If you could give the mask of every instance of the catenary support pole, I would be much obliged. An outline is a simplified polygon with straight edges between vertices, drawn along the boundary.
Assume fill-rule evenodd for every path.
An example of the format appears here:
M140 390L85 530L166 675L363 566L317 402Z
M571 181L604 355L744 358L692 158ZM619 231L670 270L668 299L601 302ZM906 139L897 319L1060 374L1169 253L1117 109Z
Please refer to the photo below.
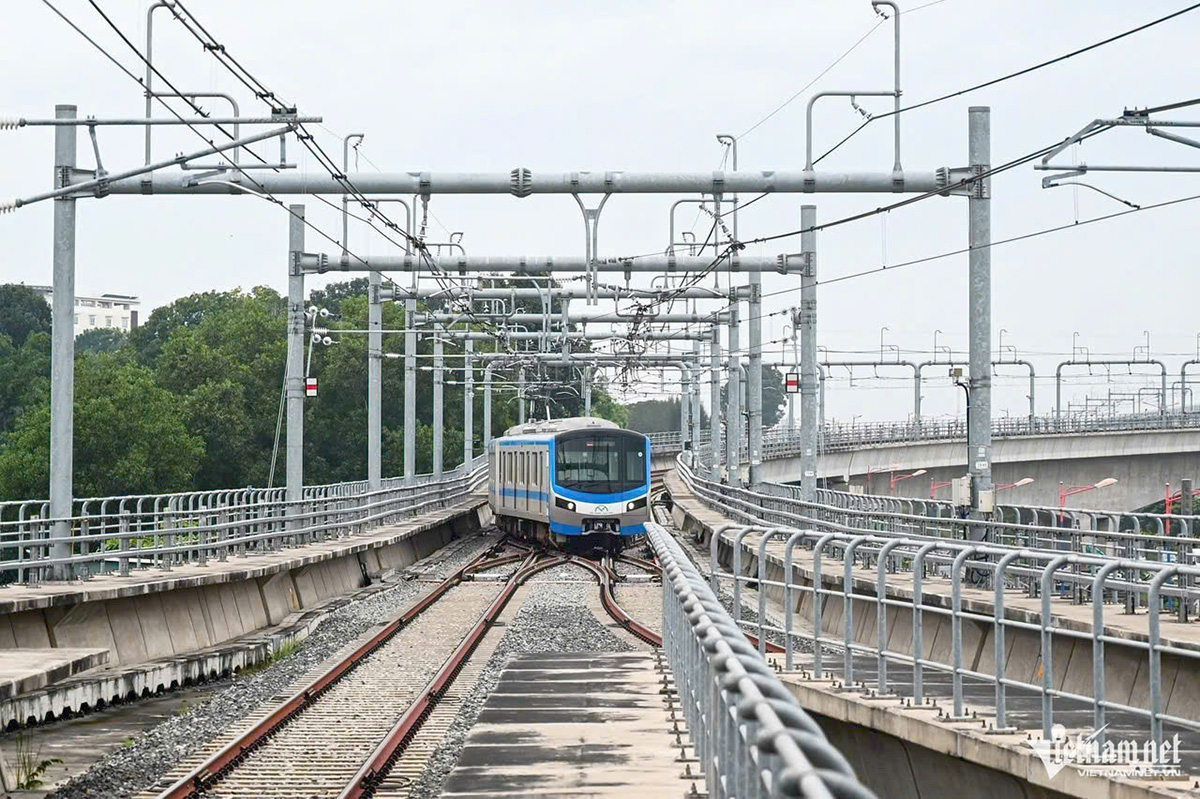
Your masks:
M72 545L66 541L72 534L73 482L73 433L76 200L65 197L54 199L52 268L53 273L52 316L50 490L50 515L53 519L52 536L61 541L51 546L51 556L65 559L72 554ZM65 186L76 163L77 126L55 127L55 155L54 188ZM63 580L73 578L73 569L69 563L54 567L53 578ZM77 111L75 105L58 105L55 109L56 118L75 118Z
M493 370L497 364L493 363L488 363L484 369L483 427L483 444L485 453L492 438L492 384Z
M698 453L700 445L701 419L700 393L701 389L701 345L699 340L693 340L693 377L689 401L691 409L691 444L693 453ZM699 461L693 456L693 464L699 472Z
M524 424L526 420L526 396L525 387L526 379L524 366L519 367L518 382L518 424Z
M816 285L817 267L816 232L812 230L816 223L816 206L804 204L801 208L801 250L805 261L801 283L801 306L799 315L801 346L801 386L801 499L815 502L818 465L818 436L822 421L818 400L818 391L817 308Z
M726 460L729 485L737 487L741 485L740 465L742 418L740 404L741 395L740 374L741 370L740 355L740 315L736 294L731 300L728 331L729 349L727 364L728 377L726 395Z
M720 358L721 354L720 334L721 330L719 325L712 325L712 339L710 351L710 451L710 480L720 481L721 463L721 402L720 398L721 372Z
M304 272L300 263L305 241L305 206L298 204L289 206L288 337L286 395L286 497L288 504L287 515L298 515L302 513L301 501L303 497L303 443L305 388L305 333ZM302 522L298 521L292 525L293 530L303 526Z
M381 274L372 271L369 275L368 338L368 489L373 492L379 490L381 486L382 412L382 306L380 299Z
M747 375L747 403L749 466L749 481L752 488L757 488L761 482L763 425L762 410L762 329L761 276L753 273L750 277L750 296L748 304L749 320L749 361Z
M990 179L983 178L971 184L969 198L970 243L969 264L969 383L971 395L971 418L968 430L969 473L972 477L972 507L978 514L981 492L992 490L991 462L991 279ZM969 160L971 169L976 175L986 172L990 163L990 107L972 106L969 110Z
M473 438L474 384L474 362L473 355L474 347L473 340L467 339L464 343L466 355L464 365L464 428L463 459L464 469L473 458Z
M686 372L681 383L679 399L679 426L681 438L681 444L686 446L689 437L690 423L690 413L691 409L689 396L690 388L690 382L687 378Z
M591 402L592 398L591 387L594 368L590 366L584 366L582 373L582 387L584 403L584 417L591 417Z
M408 298L405 302L405 311L404 368L404 475L406 482L410 482L415 478L416 468L416 353L417 335L413 328L412 320L416 310L416 301Z
M439 479L443 473L444 461L444 361L443 338L435 332L433 350L433 407L432 411L433 441L432 465L435 479Z

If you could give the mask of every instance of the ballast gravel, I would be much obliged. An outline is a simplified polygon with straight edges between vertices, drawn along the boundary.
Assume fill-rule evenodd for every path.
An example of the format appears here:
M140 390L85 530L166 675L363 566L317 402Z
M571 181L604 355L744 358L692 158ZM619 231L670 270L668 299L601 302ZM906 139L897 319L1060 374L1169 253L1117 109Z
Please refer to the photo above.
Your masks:
M294 653L251 675L236 675L228 680L228 686L194 709L151 728L126 747L112 753L49 795L49 799L124 799L139 793L255 710L261 703L297 688L292 684L374 627L394 617L431 586L415 579L445 576L459 568L496 541L498 536L491 533L467 538L400 572L395 586L337 608L315 628Z
M596 590L594 577L579 566L560 566L542 573L539 577L551 576L539 583L536 577L530 580L531 592L507 630L472 691L462 704L459 713L410 794L408 799L437 799L445 782L459 760L464 744L490 693L498 683L501 671L510 655L521 653L619 652L633 651L634 647L619 638L603 625L588 608L588 593Z

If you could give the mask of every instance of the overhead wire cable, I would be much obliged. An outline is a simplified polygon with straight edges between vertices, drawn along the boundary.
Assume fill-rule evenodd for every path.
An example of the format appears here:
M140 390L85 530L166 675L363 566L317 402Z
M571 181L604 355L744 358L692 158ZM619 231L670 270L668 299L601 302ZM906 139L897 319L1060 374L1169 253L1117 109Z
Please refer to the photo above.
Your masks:
M1193 3L1181 9L1143 24L1085 46L1013 72L952 92L894 110L873 115L835 145L813 161L814 166L839 148L872 122L887 118L932 105L1029 74L1119 41L1188 13L1200 7L1200 3Z

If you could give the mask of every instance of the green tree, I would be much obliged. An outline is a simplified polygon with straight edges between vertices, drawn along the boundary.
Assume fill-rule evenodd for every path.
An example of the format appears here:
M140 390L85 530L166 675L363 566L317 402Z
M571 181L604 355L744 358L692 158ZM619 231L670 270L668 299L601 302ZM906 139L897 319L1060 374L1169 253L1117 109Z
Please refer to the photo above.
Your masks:
M160 386L184 398L189 429L204 439L206 455L197 472L196 488L205 489L266 484L273 445L286 357L286 301L272 289L261 287L245 292L237 290L221 294L207 293L186 297L153 313L147 325L164 332L165 338L153 343L156 378ZM164 322L156 319L162 311Z
M128 338L127 334L121 330L113 328L93 328L77 335L75 341L76 353L90 353L95 354L116 352L124 346Z
M333 282L320 289L312 289L309 294L309 305L328 310L333 314L338 315L342 314L341 303L345 299L366 297L369 290L369 278L361 277L346 281Z
M762 368L762 424L765 429L774 426L782 418L787 402L787 396L784 386L784 377L775 366L764 364ZM724 408L726 401L728 383L723 383L721 389L721 403ZM746 386L742 385L743 396L746 396ZM743 406L742 411L744 415L746 409Z
M629 428L644 433L651 433L678 430L680 425L680 402L677 398L667 400L651 400L638 402L627 406Z
M141 364L152 367L157 365L163 347L175 331L197 326L207 318L225 311L236 305L241 295L240 291L224 292L211 291L189 295L179 299L169 305L155 309L148 319L129 334L129 340Z
M50 353L51 339L47 332L37 332L28 336L22 347L16 347L7 334L0 334L0 443L2 443L2 434L10 430L25 408L48 401L49 392Z
M179 398L156 384L151 371L118 354L85 355L76 361L74 440L74 495L79 496L100 496L177 491L190 488L196 470L204 454L203 441L187 432L183 403ZM50 409L47 401L25 411L0 452L0 497L11 499L48 496L49 481L49 445Z
M18 349L23 345L30 334L40 332L50 333L51 327L51 308L42 296L29 287L18 284L0 284L0 334L7 335Z

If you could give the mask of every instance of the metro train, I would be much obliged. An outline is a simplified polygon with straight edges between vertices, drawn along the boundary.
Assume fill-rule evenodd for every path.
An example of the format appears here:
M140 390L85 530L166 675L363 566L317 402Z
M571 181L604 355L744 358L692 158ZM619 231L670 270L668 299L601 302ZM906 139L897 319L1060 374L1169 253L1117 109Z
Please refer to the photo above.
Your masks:
M649 440L644 434L624 429L605 419L581 417L528 423L509 428L504 435L489 442L489 504L498 525L505 532L539 540L546 540L569 549L618 551L633 537L645 533L645 523L651 520L649 503L651 450Z

